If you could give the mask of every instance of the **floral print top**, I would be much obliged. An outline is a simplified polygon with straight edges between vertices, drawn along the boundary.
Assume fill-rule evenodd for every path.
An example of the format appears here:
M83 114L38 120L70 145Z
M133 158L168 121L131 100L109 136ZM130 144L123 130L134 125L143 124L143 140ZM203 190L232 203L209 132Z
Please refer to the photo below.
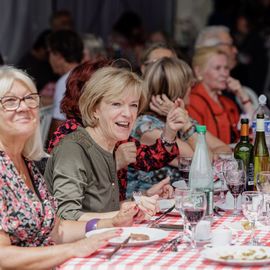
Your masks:
M50 234L55 224L56 210L57 206L56 201L53 197L49 195L44 179L32 161L25 159L26 164L28 168L36 194L32 190L28 188L24 181L19 174L14 164L4 151L0 151L0 223L0 230L2 230L8 234L12 245L29 247L40 246L46 246L54 244Z

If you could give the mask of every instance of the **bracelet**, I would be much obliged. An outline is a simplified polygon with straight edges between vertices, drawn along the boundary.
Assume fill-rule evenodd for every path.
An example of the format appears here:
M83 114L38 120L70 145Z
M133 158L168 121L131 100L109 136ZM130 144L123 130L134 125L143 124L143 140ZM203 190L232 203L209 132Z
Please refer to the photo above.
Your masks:
M243 106L244 105L249 103L253 103L252 102L250 98L246 100L241 102Z
M176 142L176 136L173 140L169 140L165 137L164 136L163 132L162 131L160 138L163 145L166 146L170 147L174 145Z
M85 231L86 233L90 231L98 229L97 228L97 224L100 219L96 218L94 219L92 219L87 222L85 227Z
M178 131L178 137L183 141L187 141L196 131L196 127L194 124L190 126L186 131L182 133L181 131Z

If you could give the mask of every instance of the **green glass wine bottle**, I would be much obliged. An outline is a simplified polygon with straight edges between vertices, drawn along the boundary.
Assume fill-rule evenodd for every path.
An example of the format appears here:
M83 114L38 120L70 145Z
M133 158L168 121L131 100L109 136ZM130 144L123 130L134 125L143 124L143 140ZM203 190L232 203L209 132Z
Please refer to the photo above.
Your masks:
M269 168L269 153L266 142L265 138L264 123L264 114L257 114L256 129L256 134L254 146L254 187L256 190L256 179L257 173L263 171L267 171Z
M235 145L234 153L234 157L237 159L242 159L246 170L246 190L250 191L254 190L254 168L253 161L254 163L253 156L253 145L250 143L249 138L249 121L247 118L243 118L242 120L241 118L241 135L240 140L236 146Z

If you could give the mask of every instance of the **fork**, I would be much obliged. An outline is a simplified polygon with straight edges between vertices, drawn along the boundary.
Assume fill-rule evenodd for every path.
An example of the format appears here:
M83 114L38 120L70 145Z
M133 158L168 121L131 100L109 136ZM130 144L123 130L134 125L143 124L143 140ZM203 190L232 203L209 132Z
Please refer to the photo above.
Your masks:
M179 242L179 240L182 240L183 236L182 234L179 235L176 237L170 240L163 244L159 250L157 251L161 253L164 252L171 244L172 248L172 251L177 251L177 245Z

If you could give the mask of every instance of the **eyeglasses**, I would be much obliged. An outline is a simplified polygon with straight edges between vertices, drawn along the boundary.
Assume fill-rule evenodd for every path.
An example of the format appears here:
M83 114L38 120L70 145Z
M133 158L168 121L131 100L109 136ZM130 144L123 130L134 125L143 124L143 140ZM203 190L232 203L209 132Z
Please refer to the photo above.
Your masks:
M21 103L21 101L24 101L27 107L33 109L38 107L40 102L40 96L36 93L32 93L21 98L14 96L5 96L0 99L0 102L2 106L5 110L10 111L17 110L19 107Z

